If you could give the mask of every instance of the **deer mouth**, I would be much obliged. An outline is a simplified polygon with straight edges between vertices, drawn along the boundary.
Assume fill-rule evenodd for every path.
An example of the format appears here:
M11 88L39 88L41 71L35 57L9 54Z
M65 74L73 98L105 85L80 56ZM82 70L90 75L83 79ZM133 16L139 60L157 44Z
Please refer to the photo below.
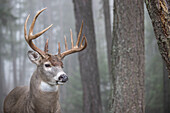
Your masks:
M64 72L61 72L57 73L57 74L54 78L54 79L56 83L56 85L62 85L68 81L68 77Z
M56 82L56 84L61 85L62 85L69 80L68 79L68 78L66 74L61 74Z
M56 81L56 85L63 85L65 83L61 81Z
M64 81L58 80L60 81L56 81L56 85L62 85L66 83L66 81Z

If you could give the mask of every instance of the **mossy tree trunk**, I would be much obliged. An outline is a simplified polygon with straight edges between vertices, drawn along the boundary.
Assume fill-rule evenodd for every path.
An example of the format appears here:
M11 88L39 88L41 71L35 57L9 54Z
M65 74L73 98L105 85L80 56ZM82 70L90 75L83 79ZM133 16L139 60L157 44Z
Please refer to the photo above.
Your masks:
M169 79L170 77L170 8L169 10L170 1L168 0L145 0L145 3L149 14L152 21L153 27L157 41L159 49L163 59L164 59L168 73L169 73Z

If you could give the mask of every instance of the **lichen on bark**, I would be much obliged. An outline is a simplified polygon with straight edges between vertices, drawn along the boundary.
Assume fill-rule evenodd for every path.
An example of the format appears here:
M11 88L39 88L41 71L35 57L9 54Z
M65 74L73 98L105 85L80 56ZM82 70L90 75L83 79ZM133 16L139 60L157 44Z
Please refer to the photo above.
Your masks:
M164 59L167 69L169 73L169 79L170 77L170 16L169 12L170 9L168 4L170 4L170 1L168 0L145 0L145 3L149 14L152 21L153 26L154 30L158 45L160 51L160 55L161 53L163 59Z

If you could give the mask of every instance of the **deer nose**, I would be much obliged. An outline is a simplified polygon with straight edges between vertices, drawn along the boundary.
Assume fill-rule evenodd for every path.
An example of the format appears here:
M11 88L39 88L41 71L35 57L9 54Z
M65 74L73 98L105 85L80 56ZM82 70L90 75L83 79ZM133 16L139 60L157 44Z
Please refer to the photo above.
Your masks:
M68 80L68 78L66 74L63 74L59 76L59 80L63 82L69 81Z

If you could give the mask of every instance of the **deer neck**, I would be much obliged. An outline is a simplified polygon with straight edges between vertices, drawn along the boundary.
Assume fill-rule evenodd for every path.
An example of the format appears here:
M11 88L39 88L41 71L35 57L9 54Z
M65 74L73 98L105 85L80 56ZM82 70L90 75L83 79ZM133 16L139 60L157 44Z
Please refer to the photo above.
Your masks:
M59 107L59 97L58 88L57 88L53 91L52 92L53 88L54 87L47 86L49 85L44 83L46 82L43 82L40 76L40 74L37 69L32 76L31 78L30 85L30 93L29 95L31 100L33 104L39 113L40 112L49 111L49 109L52 110L57 110ZM44 89L41 88L45 87L44 88Z

